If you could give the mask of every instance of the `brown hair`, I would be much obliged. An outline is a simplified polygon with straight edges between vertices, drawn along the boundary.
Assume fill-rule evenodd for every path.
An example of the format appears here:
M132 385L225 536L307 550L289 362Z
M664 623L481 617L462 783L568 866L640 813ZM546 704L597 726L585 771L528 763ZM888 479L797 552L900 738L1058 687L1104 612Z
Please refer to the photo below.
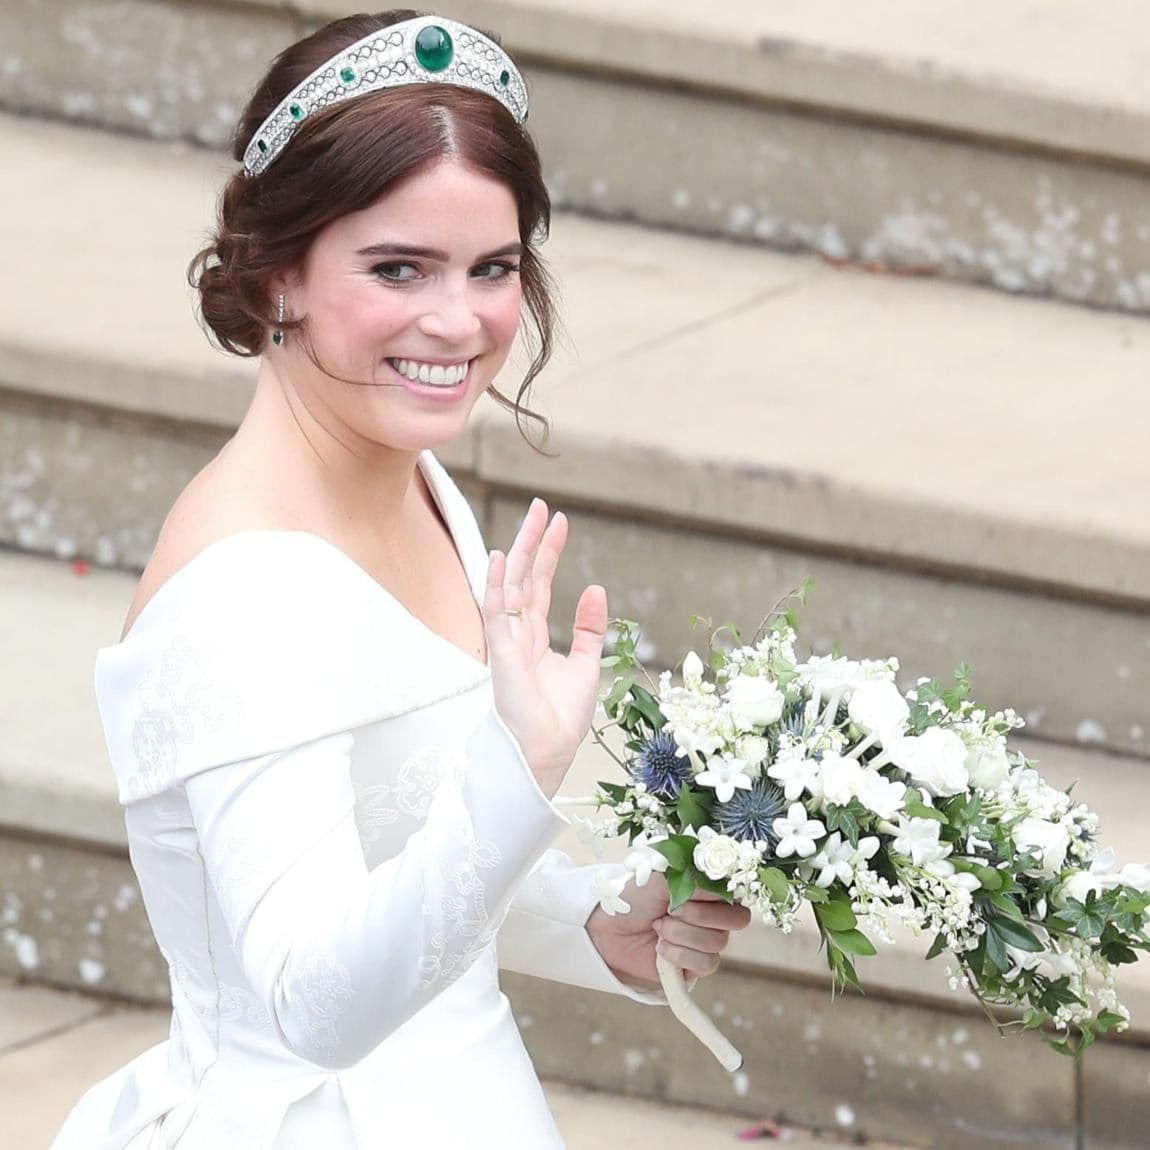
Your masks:
M210 243L193 258L188 270L189 283L198 291L201 322L223 349L246 358L260 355L272 326L299 327L300 322L276 324L268 287L275 275L301 267L317 234L333 220L370 206L394 182L444 155L453 155L477 171L504 182L516 198L521 243L520 276L525 307L534 327L526 339L534 355L514 402L493 387L488 389L497 403L514 413L522 435L524 416L549 432L549 420L520 403L552 353L556 315L553 284L536 248L548 233L551 206L536 148L528 133L496 98L457 85L422 83L382 90L323 109L303 123L282 154L258 177L235 172L221 194L216 228ZM255 91L238 124L232 147L233 158L240 160L254 132L292 89L335 53L386 26L421 15L412 10L395 10L374 15L356 15L332 22L280 53Z

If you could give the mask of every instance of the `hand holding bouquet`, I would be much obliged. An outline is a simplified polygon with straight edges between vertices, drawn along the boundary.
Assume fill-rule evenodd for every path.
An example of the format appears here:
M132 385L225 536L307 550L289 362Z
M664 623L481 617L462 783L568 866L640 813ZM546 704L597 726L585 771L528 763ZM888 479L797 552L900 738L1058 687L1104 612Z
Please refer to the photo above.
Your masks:
M749 645L716 648L723 627L711 634L707 664L693 651L682 661L680 684L666 671L654 682L635 658L638 624L620 619L614 653L603 661L617 672L601 703L608 722L592 731L626 771L626 782L600 782L595 801L606 816L592 827L599 837L628 836L626 863L636 883L643 886L653 869L665 874L675 908L701 887L742 905L786 933L809 906L818 927L835 984L861 986L854 958L876 953L871 936L890 943L892 921L934 936L928 957L949 955L951 985L967 987L983 1004L1020 1010L1020 1019L996 1026L1056 1027L1051 1044L1067 1054L1084 1051L1100 1032L1123 1029L1129 1016L1114 992L1114 969L1149 948L1150 868L1136 863L1117 869L1112 852L1098 848L1096 817L1067 793L1048 785L1007 739L1023 723L1011 710L990 713L969 698L968 672L961 668L951 689L925 679L904 693L896 685L897 659L856 661L836 656L798 658L793 613L772 613ZM687 996L679 971L661 961L659 973L673 1010L733 1070L742 1062L735 1050ZM621 885L600 903L608 913L624 912ZM625 736L620 754L606 740L612 726Z

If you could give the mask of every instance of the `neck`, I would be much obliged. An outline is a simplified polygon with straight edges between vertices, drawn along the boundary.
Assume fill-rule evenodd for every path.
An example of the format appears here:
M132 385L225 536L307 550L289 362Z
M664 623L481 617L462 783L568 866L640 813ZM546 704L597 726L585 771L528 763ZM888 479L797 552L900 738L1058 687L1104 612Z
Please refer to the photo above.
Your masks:
M250 473L253 484L299 529L382 543L399 533L407 515L422 498L414 479L421 451L394 448L365 439L313 398L306 400L263 359L253 400L236 434L225 449L231 461Z

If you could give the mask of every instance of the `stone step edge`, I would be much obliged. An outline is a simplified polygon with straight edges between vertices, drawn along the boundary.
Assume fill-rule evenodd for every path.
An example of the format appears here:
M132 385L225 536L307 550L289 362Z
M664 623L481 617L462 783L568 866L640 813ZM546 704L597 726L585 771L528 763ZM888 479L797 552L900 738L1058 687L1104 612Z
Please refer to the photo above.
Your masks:
M649 443L629 441L617 435L572 435L555 426L547 450L560 452L560 460L543 459L523 447L513 421L502 412L476 412L465 436L437 454L458 477L507 492L531 492L563 504L749 539L757 539L861 561L1116 606L1145 607L1150 600L1150 542L1097 532L1085 524L1074 530L931 502L840 483L831 473L785 471L756 465L753 460L725 460L701 454L686 460ZM178 363L146 365L62 350L0 341L0 398L62 405L74 404L145 419L233 430L245 412L254 374L221 357L218 371L187 370Z
M55 776L0 760L0 839L61 843L105 857L127 858L127 841L122 811L109 781L88 787L78 784L75 776ZM877 955L857 960L856 969L868 995L878 1001L906 1001L952 1011L981 1013L980 1006L967 991L949 987L943 956L928 962L924 959L931 939L896 930L893 944L876 941ZM802 982L831 989L831 980L815 922L804 914L789 935L759 924L734 935L724 960L760 977ZM1150 1043L1150 972L1141 967L1137 978L1127 978L1120 995L1131 1014L1131 1026L1122 1039Z
M810 110L829 117L841 116L932 133L983 139L988 143L1137 165L1150 164L1150 115L1020 83L1011 77L970 74L863 53L837 51L811 44L758 37L733 22L711 36L617 6L610 15L581 10L576 2L562 8L523 0L455 0L452 17L497 31L506 47L528 67L534 62L592 75L598 74ZM339 0L297 0L293 9L317 23L347 14L349 8ZM257 5L282 11L283 0L253 0Z

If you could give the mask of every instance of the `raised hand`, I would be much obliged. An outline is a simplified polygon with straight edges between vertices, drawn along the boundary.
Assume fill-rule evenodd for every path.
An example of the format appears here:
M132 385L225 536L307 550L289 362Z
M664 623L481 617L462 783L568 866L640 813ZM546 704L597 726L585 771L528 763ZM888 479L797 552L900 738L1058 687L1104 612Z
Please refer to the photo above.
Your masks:
M564 656L550 649L549 617L552 581L567 538L568 521L560 511L549 520L545 501L534 499L507 554L491 552L483 612L496 711L518 741L545 794L552 796L558 789L593 719L600 681L600 663L607 625L606 591L596 584L586 587L578 600L569 654Z

